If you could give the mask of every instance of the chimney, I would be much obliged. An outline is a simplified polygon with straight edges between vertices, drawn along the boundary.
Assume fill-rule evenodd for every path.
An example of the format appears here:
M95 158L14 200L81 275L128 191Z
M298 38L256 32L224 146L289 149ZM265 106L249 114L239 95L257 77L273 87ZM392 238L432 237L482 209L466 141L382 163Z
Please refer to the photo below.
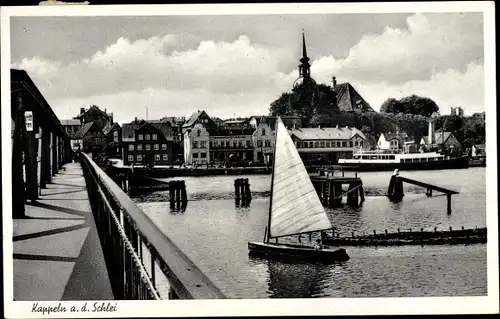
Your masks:
M137 123L137 117L135 117L135 123Z
M336 77L334 76L332 76L331 87L333 89L335 88L337 84Z
M80 108L80 115L84 113L85 111L85 109L84 108Z
M428 135L429 144L432 145L435 141L435 135L434 124L435 124L433 120L429 120Z
M336 128L337 129L339 129L339 125L337 123Z

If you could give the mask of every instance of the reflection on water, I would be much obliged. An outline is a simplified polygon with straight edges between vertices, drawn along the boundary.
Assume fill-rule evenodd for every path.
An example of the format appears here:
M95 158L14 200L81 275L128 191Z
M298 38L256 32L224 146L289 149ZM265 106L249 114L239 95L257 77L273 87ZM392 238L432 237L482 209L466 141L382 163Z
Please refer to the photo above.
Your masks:
M184 211L169 209L168 194L157 193L150 196L136 199L144 210L164 232L168 234L191 259L231 298L308 297L434 296L469 295L486 295L486 245L382 247L375 248L347 247L351 260L342 264L328 265L304 262L277 261L248 257L247 241L262 241L267 220L269 198L253 194L269 192L270 176L249 176L253 198L249 206L236 205L232 192L235 177L185 178L190 200ZM406 196L401 203L392 203L384 196L368 196L361 207L354 209L347 206L335 209L326 209L333 224L342 234L382 232L408 229L459 228L485 227L486 223L484 168L475 169L420 172L402 172L401 175L457 190L461 193L452 197L452 215L446 215L446 196L425 197L425 192L412 192L410 187L405 187ZM363 173L362 177L365 187L370 187L382 194L386 189L390 173ZM202 200L192 200L198 198L203 193ZM454 178L445 178L446 173Z

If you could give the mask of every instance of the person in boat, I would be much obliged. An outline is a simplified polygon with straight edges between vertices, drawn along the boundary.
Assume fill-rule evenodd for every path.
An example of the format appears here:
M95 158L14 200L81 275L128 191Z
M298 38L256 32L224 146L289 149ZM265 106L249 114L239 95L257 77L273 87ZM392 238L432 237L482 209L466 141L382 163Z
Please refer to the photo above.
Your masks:
M389 185L388 193L388 197L392 200L397 201L401 200L404 195L403 192L403 187L402 180L399 179L399 169L395 169L393 174L391 177Z
M314 245L314 249L319 250L323 249L322 248L321 241L318 239L317 239L315 244Z

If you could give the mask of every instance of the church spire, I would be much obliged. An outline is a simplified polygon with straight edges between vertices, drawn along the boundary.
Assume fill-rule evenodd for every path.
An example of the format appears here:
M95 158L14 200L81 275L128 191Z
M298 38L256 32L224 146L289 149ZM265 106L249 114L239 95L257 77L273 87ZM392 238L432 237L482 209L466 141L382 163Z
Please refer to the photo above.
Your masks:
M311 86L315 87L316 86L316 82L310 77L310 68L311 66L309 62L310 60L308 56L307 57L307 52L305 38L305 33L303 29L302 32L302 41L303 39L302 48L302 56L299 61L302 63L298 66L299 70L299 77L294 83L294 87L297 87L306 84L306 86Z

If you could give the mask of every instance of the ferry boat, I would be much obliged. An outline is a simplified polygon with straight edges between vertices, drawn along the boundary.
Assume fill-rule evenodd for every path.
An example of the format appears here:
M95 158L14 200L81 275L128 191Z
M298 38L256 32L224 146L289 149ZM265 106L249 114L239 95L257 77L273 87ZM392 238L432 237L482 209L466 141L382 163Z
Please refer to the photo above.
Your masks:
M339 159L338 164L342 166L344 170L369 171L378 171L398 169L403 170L426 170L455 169L468 168L469 164L469 160L467 156L455 157L447 157L436 152L414 153L386 153L373 151L355 154L352 159Z

